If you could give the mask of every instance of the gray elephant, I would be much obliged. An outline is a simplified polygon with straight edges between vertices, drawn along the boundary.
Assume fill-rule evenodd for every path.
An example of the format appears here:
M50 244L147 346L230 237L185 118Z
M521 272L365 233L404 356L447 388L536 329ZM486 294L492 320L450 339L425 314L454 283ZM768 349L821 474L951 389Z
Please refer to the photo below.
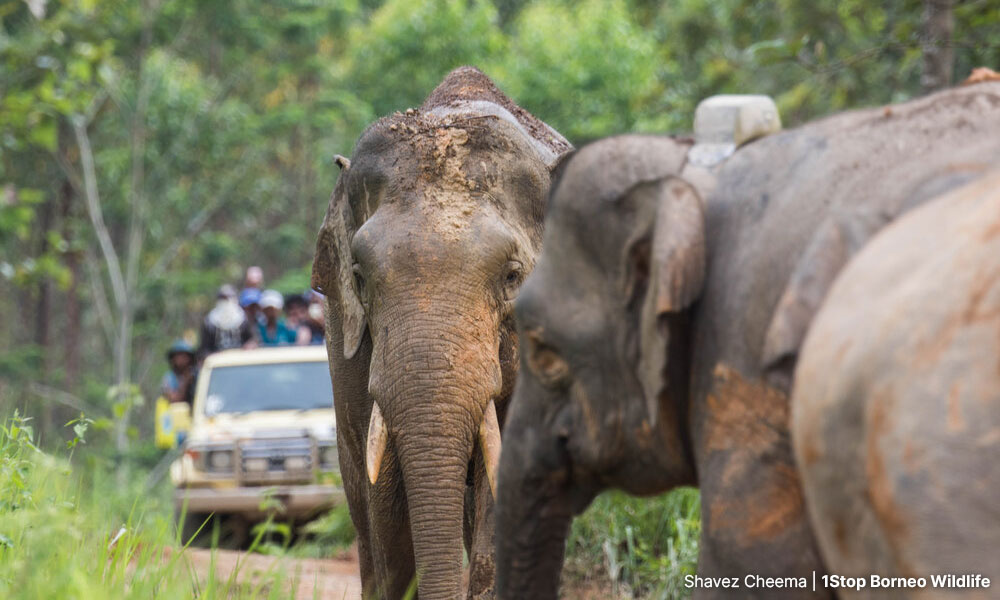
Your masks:
M842 271L810 328L796 369L792 408L792 439L811 520L828 568L841 576L860 577L870 587L870 574L899 578L924 577L924 586L854 592L859 597L930 597L995 598L997 593L972 576L961 589L951 580L945 590L931 576L978 575L989 578L992 588L1000 582L1000 504L1000 249L1000 174L999 170L909 213L883 230Z
M362 581L365 597L401 598L416 577L420 599L455 598L462 594L463 542L471 563L468 597L493 597L493 481L500 450L500 429L518 365L511 303L538 254L551 169L570 146L561 135L511 102L479 70L466 66L450 73L419 108L380 119L360 136L350 160L337 157L342 170L317 242L312 285L327 295L328 346L336 404L340 465L352 519L357 529Z
M1000 84L984 84L946 91L900 105L840 114L754 142L737 151L716 173L714 188L697 184L682 141L625 135L588 145L569 160L550 200L542 255L516 301L522 367L507 423L499 476L497 594L504 599L555 598L568 525L599 491L613 486L635 494L654 494L688 483L700 486L703 520L698 575L737 578L738 590L719 589L720 580L700 580L695 596L768 597L775 591L752 576L786 578L787 596L813 597L811 577L825 572L808 519L790 441L788 393L798 349L816 310L844 262L889 220L918 203L980 175L1000 154Z

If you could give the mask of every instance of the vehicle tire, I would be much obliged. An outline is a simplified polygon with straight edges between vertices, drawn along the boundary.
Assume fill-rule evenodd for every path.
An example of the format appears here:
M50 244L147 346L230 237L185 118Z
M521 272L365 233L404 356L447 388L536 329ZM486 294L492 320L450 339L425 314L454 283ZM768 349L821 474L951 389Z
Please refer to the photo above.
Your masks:
M178 510L175 514L178 530L181 532L180 545L203 546L210 545L213 527L212 521L206 522L210 519L210 514L204 513L189 513L182 515ZM183 515L183 523L180 519Z
M190 513L185 515L184 522L180 523L180 514L177 515L178 527L181 532L181 544L197 547L212 547L214 540L217 548L238 550L246 548L250 540L250 525L244 517L237 515L222 515L203 513Z

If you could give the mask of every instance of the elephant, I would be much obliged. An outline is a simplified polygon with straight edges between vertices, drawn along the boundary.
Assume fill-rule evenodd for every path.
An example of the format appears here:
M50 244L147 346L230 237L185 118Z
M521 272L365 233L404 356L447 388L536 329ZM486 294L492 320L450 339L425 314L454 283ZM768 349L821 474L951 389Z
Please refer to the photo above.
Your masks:
M507 419L498 482L497 594L503 599L556 598L565 541L571 520L603 489L616 488L643 496L690 484L700 487L702 518L698 571L702 578L738 577L739 592L710 587L719 580L696 580L695 597L766 597L773 589L744 589L744 576L789 577L788 597L812 596L812 575L826 572L807 515L789 433L789 394L798 351L812 318L841 267L885 224L918 204L981 175L1000 154L1000 83L986 83L945 91L901 104L838 114L754 141L738 150L707 177L687 159L690 141L626 135L591 143L567 159L551 192L541 255L515 302L522 365Z
M972 578L963 589L937 589L930 576L977 574L989 578L993 587L1000 576L1000 526L997 502L1000 492L1000 336L1000 168L909 213L885 228L847 264L832 286L805 339L795 373L791 407L793 449L800 470L809 516L828 568L842 576L869 578L873 572L885 577L924 577L926 587L877 590L878 597L997 597ZM876 591L843 589L842 596L870 597Z
M311 285L327 296L327 342L334 390L339 458L345 493L357 534L364 597L402 598L415 578L420 599L457 598L463 591L463 543L470 562L468 598L493 598L493 487L501 440L500 430L518 367L512 301L539 253L544 210L552 169L571 146L559 133L512 102L478 68L461 66L446 76L420 107L384 117L367 128L356 142L351 158L336 157L341 171L317 239Z

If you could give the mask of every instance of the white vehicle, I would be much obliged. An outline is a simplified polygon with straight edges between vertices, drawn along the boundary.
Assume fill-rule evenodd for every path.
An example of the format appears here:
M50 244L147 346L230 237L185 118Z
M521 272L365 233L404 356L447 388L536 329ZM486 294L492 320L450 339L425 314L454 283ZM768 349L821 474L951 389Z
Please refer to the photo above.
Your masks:
M343 500L340 484L332 390L325 345L224 351L207 357L199 375L193 404L191 428L181 457L171 465L171 479L175 487L174 505L178 515L185 515L183 529L186 542L213 513L221 525L220 543L239 546L247 541L251 525L273 514L280 520L305 521ZM210 522L202 531L211 533L213 526Z

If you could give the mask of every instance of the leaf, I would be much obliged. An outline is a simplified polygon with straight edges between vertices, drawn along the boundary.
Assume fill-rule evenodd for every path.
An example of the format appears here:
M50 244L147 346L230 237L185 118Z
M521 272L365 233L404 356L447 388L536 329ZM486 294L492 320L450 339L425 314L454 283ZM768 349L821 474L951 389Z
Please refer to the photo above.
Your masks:
M45 117L42 121L30 129L28 137L30 142L50 151L55 151L57 146L58 132L56 124L54 119L50 117Z

